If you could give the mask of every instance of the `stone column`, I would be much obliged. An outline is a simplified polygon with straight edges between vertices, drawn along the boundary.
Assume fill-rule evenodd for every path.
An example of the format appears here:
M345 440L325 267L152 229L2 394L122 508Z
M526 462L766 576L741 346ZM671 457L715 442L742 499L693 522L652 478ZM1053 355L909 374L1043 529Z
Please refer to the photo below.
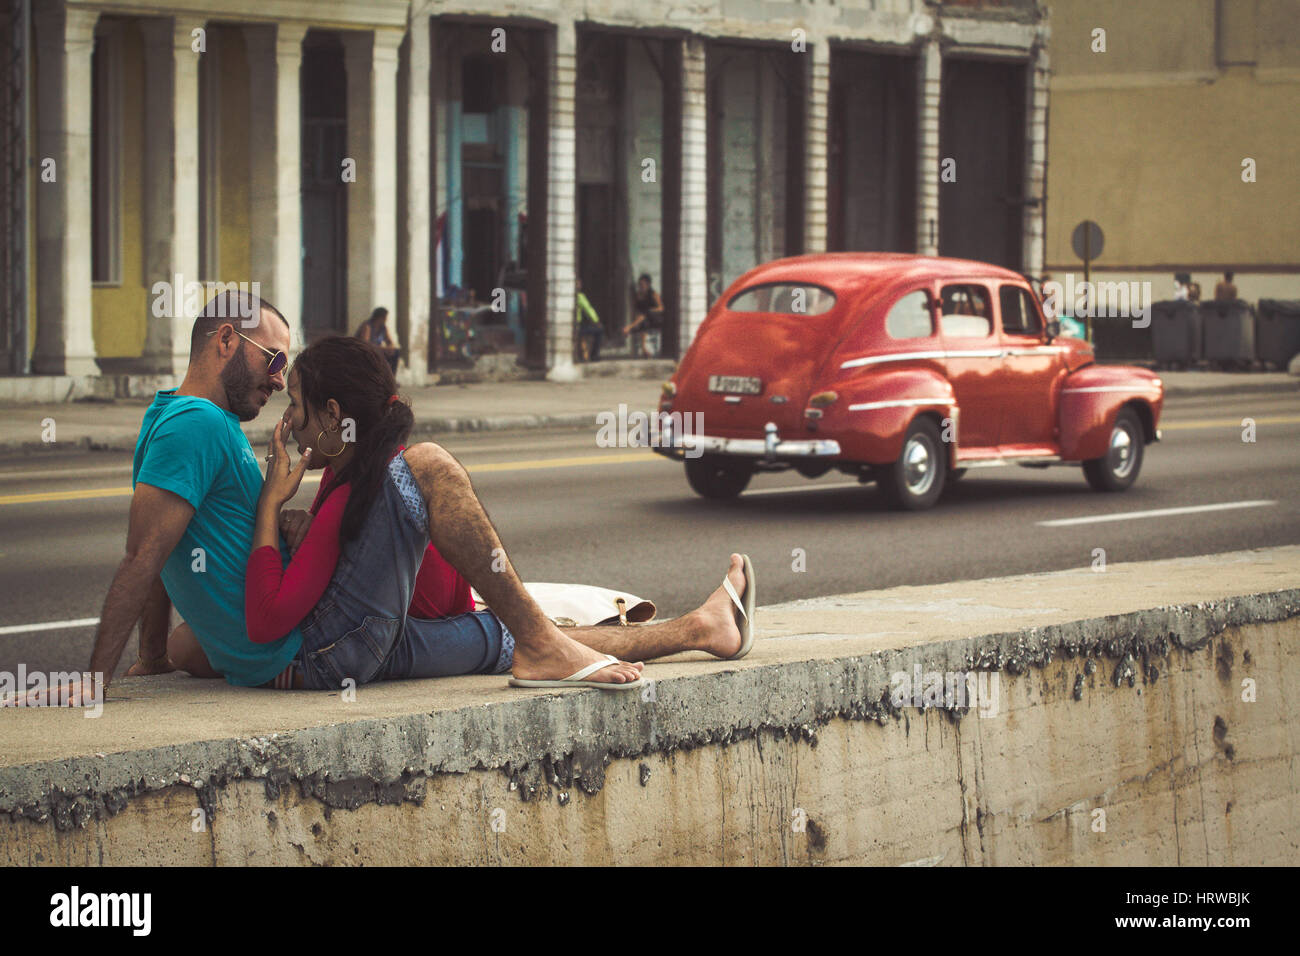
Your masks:
M250 238L251 279L259 284L260 294L283 313L291 326L291 350L305 346L302 318L301 278L302 274L299 74L301 63L301 44L307 28L302 24L282 23L271 26L249 26L244 28L250 78L250 191L252 234Z
M1037 204L1026 204L1024 208L1022 270L1035 278L1042 275L1045 253L1045 211L1048 93L1050 77L1047 46L1043 44L1035 47L1029 64L1026 114L1028 118L1025 185L1027 197L1037 199Z
M922 48L919 65L918 102L917 187L917 252L922 255L933 256L938 255L939 243L939 190L940 160L939 149L941 72L941 54L938 39L928 39Z
M407 282L407 328L405 342L409 365L400 369L399 381L404 385L424 385L427 381L429 333L432 289L434 280L431 263L430 194L430 77L431 71L430 20L427 9L418 14L413 13L410 28L409 63L407 93L406 154L403 158L406 189L406 226L404 239L407 251L407 275L397 280Z
M806 137L805 144L804 253L824 253L827 247L828 125L830 74L830 49L828 40L820 40L807 48L811 61L809 65L805 123Z
M304 25L280 23L276 26L274 88L275 92L274 141L275 183L273 222L275 226L272 272L273 303L288 319L291 330L291 348L300 348L306 345L302 314L302 265L300 145L301 129L299 84L303 39L307 29Z
M374 206L376 191L374 160L372 149L372 69L373 33L348 31L342 35L347 88L346 157L355 162L356 181L347 184L347 253L346 326L350 331L378 305L385 305L393 318L394 303L377 301L373 292L370 248L374 239Z
M372 185L372 226L370 254L370 275L372 307L382 305L390 310L390 329L396 329L397 295L397 178L399 161L397 138L397 84L398 52L405 32L391 29L374 31L372 56L370 110Z
M550 85L547 214L547 252L548 380L571 381L581 376L573 362L573 332L576 303L575 278L576 214L576 148L574 110L576 90L576 63L577 43L575 22L568 19L557 24Z
M98 375L92 325L92 217L91 180L92 56L98 12L69 8L57 0L34 5L33 13L37 38L36 128L37 166L33 173L36 208L37 263L36 276L37 327L32 372L47 375Z
M204 20L177 17L173 20L171 58L172 210L169 246L173 304L170 316L153 319L157 323L168 323L170 327L158 356L164 364L164 370L183 376L188 364L193 320L206 302L206 292L191 299L185 291L189 284L200 282L199 214L201 202L199 176L199 64L202 54L194 50L194 30L204 28Z
M678 313L681 355L689 348L696 331L703 322L710 304L707 269L707 120L706 97L706 41L703 37L689 36L682 40L681 115L681 153L680 298Z

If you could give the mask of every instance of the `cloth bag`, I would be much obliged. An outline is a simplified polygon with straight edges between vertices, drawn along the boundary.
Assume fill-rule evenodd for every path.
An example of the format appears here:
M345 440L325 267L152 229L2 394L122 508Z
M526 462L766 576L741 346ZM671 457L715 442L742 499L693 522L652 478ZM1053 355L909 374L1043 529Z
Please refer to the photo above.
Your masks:
M655 617L657 610L653 602L626 592L587 585L558 583L526 583L524 587L551 620L559 626L592 626L624 623L633 624L646 623ZM477 607L482 608L486 605L477 592L471 591Z

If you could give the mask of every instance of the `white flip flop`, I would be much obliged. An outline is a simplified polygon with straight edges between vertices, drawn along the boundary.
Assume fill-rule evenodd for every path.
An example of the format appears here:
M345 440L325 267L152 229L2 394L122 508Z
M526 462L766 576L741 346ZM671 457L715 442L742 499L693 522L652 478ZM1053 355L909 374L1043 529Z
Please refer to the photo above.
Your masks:
M620 659L612 655L605 654L602 661L593 662L566 678L555 680L542 680L522 679L511 677L508 682L510 686L522 688L559 688L592 687L604 690L628 690L642 686L643 681L640 677L631 682L622 683L589 681L584 679L591 674L612 664L620 663Z
M751 649L756 632L754 625L755 593L756 583L754 570L749 555L741 554L746 585L743 602L731 584L729 578L724 577L723 586L730 597L739 615L736 622L741 633L742 643L738 652L727 659L738 660L747 655Z

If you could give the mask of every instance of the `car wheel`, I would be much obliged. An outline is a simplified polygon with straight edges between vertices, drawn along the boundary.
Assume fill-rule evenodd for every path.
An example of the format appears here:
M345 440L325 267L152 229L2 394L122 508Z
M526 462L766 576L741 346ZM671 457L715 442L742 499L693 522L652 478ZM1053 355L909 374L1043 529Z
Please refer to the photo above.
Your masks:
M1125 490L1136 481L1142 464L1144 451L1144 431L1136 414L1130 408L1119 411L1109 440L1108 453L1103 457L1083 462L1084 474L1090 486L1095 490L1103 492L1113 492Z
M732 460L706 455L693 459L686 459L685 468L688 481L692 489L702 497L713 499L727 499L737 497L747 486L753 474L752 467Z
M894 505L907 510L922 510L933 506L943 491L947 470L947 462L937 425L927 416L912 421L904 438L902 452L897 461L879 471L878 483Z

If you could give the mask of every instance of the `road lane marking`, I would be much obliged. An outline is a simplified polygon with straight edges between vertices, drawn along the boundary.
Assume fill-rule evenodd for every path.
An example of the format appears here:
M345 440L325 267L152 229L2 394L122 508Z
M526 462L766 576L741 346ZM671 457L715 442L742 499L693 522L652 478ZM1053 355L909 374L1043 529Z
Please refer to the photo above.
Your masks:
M861 482L848 482L832 483L816 485L812 484L802 485L794 485L776 488L749 490L743 493L741 497L747 497L816 490L832 490L865 487Z
M651 461L656 459L644 450L632 453L610 454L483 464L472 466L467 469L470 473L520 471L553 468L562 468ZM0 505L19 504L129 496L134 492L128 487L117 488L62 491L0 496ZM304 476L303 484L320 483L321 475Z
M1251 500L1244 501L1131 512L1042 521L1035 524L1045 527L1060 527L1087 524L1131 520L1158 517L1259 507L1277 505L1275 500Z
M16 634L50 630L76 628L93 626L99 623L100 618L87 618L22 625L15 625L0 627L0 635Z
M1171 430L1182 430L1204 428L1241 428L1243 423L1241 417L1232 419L1217 419L1167 423L1162 420L1159 427L1162 431ZM1258 425L1295 424L1300 423L1300 416L1268 416L1256 417L1245 415L1242 418L1250 418Z

